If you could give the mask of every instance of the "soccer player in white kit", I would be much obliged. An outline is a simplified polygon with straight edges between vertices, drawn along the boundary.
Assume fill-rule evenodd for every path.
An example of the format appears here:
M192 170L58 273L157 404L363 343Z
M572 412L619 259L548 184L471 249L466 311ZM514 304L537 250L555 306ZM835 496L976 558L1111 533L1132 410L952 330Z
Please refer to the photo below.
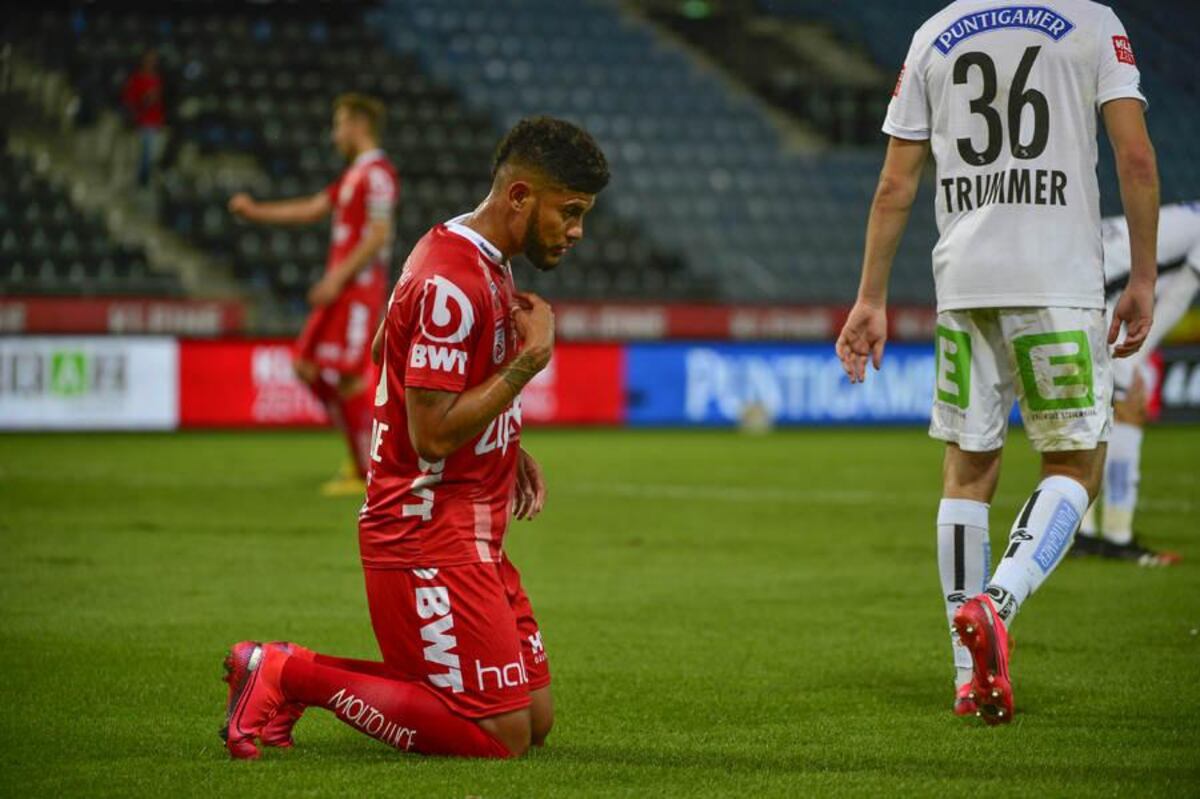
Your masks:
M958 0L929 19L915 34L882 128L891 137L867 227L862 279L857 300L837 341L837 351L852 382L864 380L868 360L879 369L887 335L886 298L889 273L930 149L936 163L935 205L940 236L932 254L938 306L936 386L930 434L946 442L942 497L937 516L938 560L956 667L955 713L1004 724L1013 714L1006 625L1061 560L1099 486L1111 416L1110 344L1118 358L1136 353L1150 329L1154 298L1158 178L1132 46L1112 10L1087 0L1044 0L1037 6L982 0ZM1042 478L1020 511L995 574L989 580L988 510L997 484L1008 416L1015 398L1020 404L1026 432L1042 458ZM1097 165L1097 109L1113 144L1130 236L1131 278L1106 327Z
M1148 361L1160 342L1181 319L1200 290L1200 201L1163 206L1160 213L1157 244L1158 276L1153 324L1145 344L1135 356L1114 362L1114 417L1105 466L1103 496L1086 513L1071 554L1090 555L1130 561L1143 566L1166 566L1180 561L1176 553L1153 550L1134 535L1133 524L1139 491L1142 430L1146 420L1148 395L1156 379ZM1128 224L1121 216L1102 220L1106 288L1111 305L1127 283L1130 273ZM1096 520L1095 505L1102 505L1101 520Z

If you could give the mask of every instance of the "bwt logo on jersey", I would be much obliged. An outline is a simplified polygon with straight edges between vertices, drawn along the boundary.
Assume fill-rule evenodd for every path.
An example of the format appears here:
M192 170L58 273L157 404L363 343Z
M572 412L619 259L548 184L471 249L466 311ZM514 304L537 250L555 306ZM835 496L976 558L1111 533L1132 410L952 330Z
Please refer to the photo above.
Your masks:
M419 311L419 320L421 331L427 340L443 344L458 344L466 339L474 325L474 309L467 295L453 282L440 274L425 280Z
M467 352L445 346L414 344L411 351L409 365L414 368L427 368L438 371L456 372L460 375L466 375Z
M1053 10L1040 6L1009 6L984 10L961 17L936 36L934 46L945 56L958 44L975 35L1001 29L1023 28L1040 32L1058 42L1076 26Z

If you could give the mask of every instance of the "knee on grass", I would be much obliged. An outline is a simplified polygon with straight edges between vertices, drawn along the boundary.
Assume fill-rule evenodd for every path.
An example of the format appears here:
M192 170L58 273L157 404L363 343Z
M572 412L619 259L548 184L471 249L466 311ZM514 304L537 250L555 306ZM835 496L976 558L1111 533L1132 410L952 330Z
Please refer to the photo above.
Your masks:
M531 726L531 745L537 749L543 746L553 727L554 723L553 710L547 715L533 718Z
M528 709L484 719L479 722L480 726L506 748L512 757L523 757L528 751L532 742L532 730L531 715Z

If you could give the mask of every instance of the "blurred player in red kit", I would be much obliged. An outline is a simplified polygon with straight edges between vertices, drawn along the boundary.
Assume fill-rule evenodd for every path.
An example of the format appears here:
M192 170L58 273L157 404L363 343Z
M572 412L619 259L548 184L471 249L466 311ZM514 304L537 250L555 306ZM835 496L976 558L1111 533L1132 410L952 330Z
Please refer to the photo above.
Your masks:
M229 211L248 221L279 225L312 223L332 214L332 229L326 272L307 294L313 310L295 346L295 371L317 397L346 436L354 466L323 486L322 492L329 495L361 494L366 473L371 411L369 389L372 374L369 344L385 300L397 191L397 171L378 145L386 111L378 100L358 94L344 94L334 102L332 142L349 163L343 174L323 191L308 197L262 203L241 192L229 200Z
M359 517L360 546L372 624L384 661L361 661L318 654L292 643L243 641L233 646L225 662L229 690L224 738L233 758L257 758L256 737L269 746L290 746L292 727L307 706L326 708L351 727L398 749L424 754L475 757L516 757L544 741L554 721L549 669L541 634L517 572L502 549L509 518L533 518L544 506L545 487L538 464L521 447L520 391L551 360L555 323L550 306L536 295L516 292L508 259L522 252L539 269L553 269L583 234L583 219L610 178L605 158L589 134L568 122L542 117L521 121L496 149L491 192L474 211L434 227L412 248L372 348L379 353L380 376L375 395L367 498Z

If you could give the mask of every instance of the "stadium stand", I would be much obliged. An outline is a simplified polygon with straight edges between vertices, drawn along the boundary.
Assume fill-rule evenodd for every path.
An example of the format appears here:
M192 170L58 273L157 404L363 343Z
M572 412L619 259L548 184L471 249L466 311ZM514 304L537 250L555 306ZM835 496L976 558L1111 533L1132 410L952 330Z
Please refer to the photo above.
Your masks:
M83 131L116 109L122 81L146 47L157 47L164 67L170 132L152 198L157 222L227 269L244 295L275 308L284 328L299 325L307 288L323 269L327 233L323 225L281 230L241 225L227 214L224 202L237 189L270 199L320 190L341 167L328 141L330 101L350 89L381 95L391 112L384 143L402 174L396 250L401 257L431 222L465 211L486 189L491 148L502 131L520 116L545 112L578 120L594 132L613 161L614 180L589 222L588 235L564 269L544 274L522 269L522 283L553 298L666 299L844 303L854 294L864 221L883 151L878 119L914 26L942 2L926 0L905 4L904 23L898 25L895 4L881 0L844 3L809 0L751 0L707 5L741 9L718 25L677 26L658 14L645 18L610 0L580 0L567 13L553 0L440 1L386 0L337 4L175 4L152 12L81 6L74 13L28 11L8 19L3 36L31 61L66 74L77 96L73 122ZM1183 32L1197 23L1194 3L1139 4L1123 0L1115 4L1136 43L1152 105L1150 121L1164 168L1164 201L1193 197L1200 182L1200 161L1191 149L1200 121L1194 75L1200 65ZM145 266L145 257L113 244L108 260L26 251L34 235L6 220L0 243L6 291L178 292ZM928 185L919 200L895 266L893 301L925 305L933 298L928 255L936 234ZM806 59L802 51L771 45L750 23L766 19L822 27L861 64L834 81L839 65ZM787 108L804 128L837 147L799 143L777 119L777 108ZM1119 209L1110 155L1100 154L1105 212ZM28 205L5 180L5 220ZM763 58L731 57L722 43L739 36L741 55L760 53ZM70 238L103 234L95 219Z
M638 5L651 20L688 41L783 113L796 117L823 138L838 145L878 145L880 121L886 112L893 73L890 67L881 70L865 49L846 39L820 19L768 14L748 0L710 3L682 4L666 0L640 0Z
M390 0L373 17L397 52L417 52L433 73L459 87L470 107L488 113L502 126L520 116L541 111L577 119L594 132L614 161L614 184L606 199L625 220L646 220L646 231L660 246L685 253L693 280L715 281L722 299L843 302L854 295L861 244L861 225L874 188L881 156L880 151L795 152L783 139L763 105L644 19L631 16L615 3L590 1L575 4L567 18L554 0L498 0L484 4L455 0L429 4L411 0ZM921 200L896 265L896 300L925 303L933 296L927 256L932 243L932 203Z
M402 255L433 222L467 211L487 192L490 155L500 131L489 120L466 110L453 90L430 78L413 57L384 47L364 24L358 4L289 6L285 16L248 8L232 15L200 5L178 5L153 15L99 9L73 15L70 26L60 14L44 14L26 20L20 47L43 64L66 69L80 95L80 122L90 122L102 109L114 107L125 75L145 48L156 47L163 60L173 141L165 161L159 185L160 222L231 266L246 290L280 298L296 324L302 318L305 291L323 270L327 237L324 226L272 230L239 224L224 209L229 195L240 189L268 198L316 192L328 184L342 167L328 140L332 98L350 89L379 95L390 108L384 146L397 162L402 176L396 250ZM704 285L686 278L680 259L647 244L636 225L601 209L589 221L589 242L573 255L573 269L532 282L536 288L561 296L643 297L646 293L691 297L705 295ZM189 168L188 164L243 164L242 168Z
M39 173L34 164L23 158L0 152L0 294L60 294L83 295L106 294L174 296L182 292L176 275L151 271L142 249L113 241L99 215L81 212L63 187Z

